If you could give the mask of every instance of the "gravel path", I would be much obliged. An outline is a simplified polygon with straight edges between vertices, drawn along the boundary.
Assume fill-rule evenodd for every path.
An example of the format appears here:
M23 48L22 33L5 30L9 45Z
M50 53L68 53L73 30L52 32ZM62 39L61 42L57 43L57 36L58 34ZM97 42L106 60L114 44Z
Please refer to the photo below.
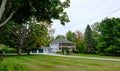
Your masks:
M112 58L106 58L94 57L81 56L73 56L67 55L63 55L52 53L42 53L40 54L46 55L55 56L66 57L75 58L79 58L90 59L101 60L114 61L120 61L120 59Z

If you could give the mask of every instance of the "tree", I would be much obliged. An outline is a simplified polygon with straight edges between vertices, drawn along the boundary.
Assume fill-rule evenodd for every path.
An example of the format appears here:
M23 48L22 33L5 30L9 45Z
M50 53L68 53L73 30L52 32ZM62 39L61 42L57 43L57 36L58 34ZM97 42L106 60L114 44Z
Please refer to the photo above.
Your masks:
M1 27L6 24L9 20L14 20L16 22L21 24L21 23L25 22L25 21L30 19L32 16L36 17L38 21L46 21L44 20L51 22L52 22L52 19L57 19L61 21L61 25L62 23L64 26L65 22L69 22L68 16L67 15L65 11L64 10L64 9L69 7L70 1L68 0L64 1L66 2L61 2L61 0L1 0L0 3L0 27Z
M70 52L68 47L64 47L62 50L62 53L65 55L69 55Z
M78 30L77 32L76 30L76 35L78 40L81 41L82 41L83 37L83 34Z
M76 44L76 48L79 53L82 52L83 52L84 48L83 35L79 30L77 31L76 32L76 37L77 35Z
M16 42L14 42L12 38L13 36L12 31L11 31L13 28L13 23L14 25L13 21L10 21L9 24L4 25L6 26L0 27L0 37L1 35L0 40L1 45L2 44L9 45L11 47L16 47L16 45L17 47ZM6 31L6 29L7 29L7 30Z
M85 30L84 39L84 52L87 53L94 53L95 51L94 52L93 41L94 41L92 35L92 31L89 25L88 24Z
M34 24L34 23L30 25L29 28L29 33L28 31L29 35L28 35L30 39L31 40L28 40L32 42L24 49L27 51L28 55L32 49L38 49L42 47L40 46L48 46L49 44L50 37L48 33L48 29L46 25L46 24L41 23L39 24Z
M65 36L63 35L58 35L54 38L56 39L61 38L65 38Z
M29 55L30 50L37 47L37 46L40 47L41 45L45 45L44 42L45 41L49 39L46 39L46 36L48 36L48 30L46 26L47 25L42 23L38 24L34 24L38 22L35 22L28 24L27 23L22 25L15 23L12 21L10 22L8 23L10 24L7 24L4 26L0 28L1 33L0 31L1 38L0 36L0 42L3 44L9 45L11 47L17 48L18 50L18 55L21 55L21 50L24 49L28 52ZM7 28L9 30L4 30ZM3 31L5 32L2 32ZM4 35L6 36L3 36Z
M66 34L67 41L68 40L74 42L76 41L77 37L75 33L71 31L68 31Z
M26 26L23 26L16 23L13 22L15 21L10 21L9 23L2 27L0 29L1 32L0 33L1 36L0 39L1 42L0 43L8 45L11 47L18 49L18 55L21 55L21 49L26 46L27 43L29 43L29 41L27 41L28 35L28 28L27 30ZM7 29L9 30L6 30ZM5 35L7 36L4 36Z
M91 27L92 27L92 35L94 40L93 47L95 48L95 52L98 53L97 48L96 48L98 43L100 43L98 41L100 40L98 39L100 34L100 32L98 31L100 23L96 22L98 23L94 23Z
M120 41L120 18L113 18L109 19L108 18L104 19L101 23L100 21L99 25L100 23L98 31L100 32L100 33L98 41L99 40L97 47L99 53L105 55L120 55L120 43L119 45Z
M16 42L11 39L9 44L10 45L12 45L10 43L15 43L11 46L15 45L13 46L17 47L16 43L19 42L20 42L19 47L19 52L18 54L22 53L21 52L21 48L23 48L23 44L24 40L22 39L28 40L30 39L26 37L23 35L28 35L29 29L26 27L29 25L24 25L27 23L25 22L31 21L34 17L35 19L35 21L39 22L43 22L48 21L46 22L51 23L53 19L61 20L60 21L62 25L63 23L63 26L66 22L70 22L69 21L68 17L65 11L64 10L64 9L69 7L70 1L68 0L64 1L66 2L62 2L59 0L40 0L42 1L36 0L9 0L10 1L6 0L1 0L0 3L1 4L0 9L1 12L0 13L1 16L0 21L0 26L1 28L2 26L2 30L7 30L4 28L10 27L8 28L13 28L6 31L8 32L8 33L1 31L2 32L4 32L1 35L2 37L4 33L5 33L7 34L5 38L9 39L9 38L13 37L11 33L11 29L12 31L12 32L15 38L14 39L18 41ZM15 23L9 24L8 20L11 20ZM8 23L7 27L3 27L6 23ZM3 40L3 38L1 38L3 42L4 41L7 42L7 39ZM38 43L40 43L40 41L35 41ZM17 36L17 40L16 38ZM12 25L13 24L15 25ZM14 28L16 29L13 29Z

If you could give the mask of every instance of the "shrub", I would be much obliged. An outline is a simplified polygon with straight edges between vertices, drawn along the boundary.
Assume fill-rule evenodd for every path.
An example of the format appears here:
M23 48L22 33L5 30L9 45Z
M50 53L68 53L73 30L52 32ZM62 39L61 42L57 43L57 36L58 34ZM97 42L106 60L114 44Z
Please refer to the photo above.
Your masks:
M68 47L64 47L62 50L62 51L64 55L68 55L69 53L70 52Z
M80 53L80 51L78 50L73 50L72 52L76 54Z
M75 52L79 53L77 52L82 53L84 52L84 41L82 40L81 42L77 42L76 45L76 51Z
M62 51L58 51L55 53L59 54L63 54L63 52Z
M6 52L7 53L12 53L16 52L16 49L12 48L9 47L9 46L2 44L0 44L0 53Z

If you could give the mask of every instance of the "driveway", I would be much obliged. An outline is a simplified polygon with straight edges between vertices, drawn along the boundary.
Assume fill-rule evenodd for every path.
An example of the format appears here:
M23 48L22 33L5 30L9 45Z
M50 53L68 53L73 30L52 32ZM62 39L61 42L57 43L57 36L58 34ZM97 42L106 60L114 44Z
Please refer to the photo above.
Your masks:
M52 53L40 53L44 55L57 56L64 57L75 58L79 58L90 59L101 60L114 61L120 61L120 59L112 58L105 58L93 57L81 56L75 56L67 55L63 55Z

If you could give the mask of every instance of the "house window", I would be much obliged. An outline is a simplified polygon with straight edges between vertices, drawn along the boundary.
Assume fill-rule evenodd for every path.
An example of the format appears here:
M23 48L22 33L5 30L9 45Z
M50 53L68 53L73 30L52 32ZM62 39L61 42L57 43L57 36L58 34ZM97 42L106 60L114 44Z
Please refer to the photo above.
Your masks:
M39 49L39 53L43 53L43 49Z
M37 50L32 50L32 53L37 53Z
M54 50L52 47L51 50Z
M62 50L61 46L60 48L59 46L59 50Z
M72 48L72 50L75 50L75 48Z

